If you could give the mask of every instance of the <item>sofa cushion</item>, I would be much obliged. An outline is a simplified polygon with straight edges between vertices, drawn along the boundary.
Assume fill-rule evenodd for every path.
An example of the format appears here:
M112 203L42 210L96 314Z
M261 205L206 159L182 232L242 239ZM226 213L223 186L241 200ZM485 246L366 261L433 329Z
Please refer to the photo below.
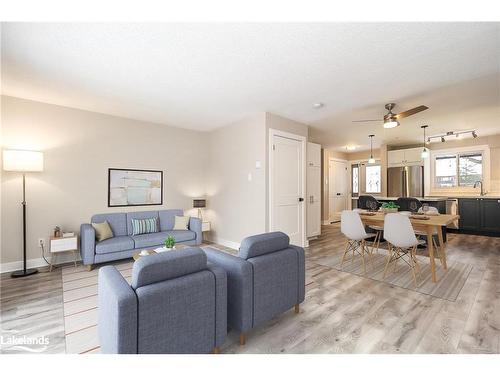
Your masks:
M247 259L285 249L289 246L289 237L285 233L279 232L271 232L247 237L241 242L239 256L244 259Z
M207 269L207 258L205 254L201 249L193 247L178 251L171 251L150 256L140 258L133 264L132 279L131 286L135 289L147 285L201 271Z
M141 219L158 218L158 211L139 211L137 212L130 212L126 214L127 229L127 233L128 235L132 235L133 234L133 230L132 219Z
M142 248L147 247L162 246L166 238L170 235L174 237L177 243L192 240L194 240L196 236L195 232L186 230L182 231L168 231L146 234L131 236L135 243L135 248Z
M134 242L132 238L127 236L119 236L101 241L96 244L95 249L96 254L104 254L134 249Z
M194 231L188 230L170 230L168 231L164 231L165 237L170 235L174 237L177 243L178 242L183 242L193 240L196 238L196 234Z
M168 210L161 210L157 213L159 213L160 223L160 231L164 231L171 230L174 228L175 218L175 216L183 216L184 214L183 210L177 209L170 209Z
M151 247L163 245L163 243L168 235L163 232L158 232L154 233L144 234L132 236L133 241L134 240L135 244L135 248L138 248Z
M91 217L91 223L101 223L107 221L112 229L114 236L125 236L127 233L126 217L126 213L111 213L107 214L96 214Z

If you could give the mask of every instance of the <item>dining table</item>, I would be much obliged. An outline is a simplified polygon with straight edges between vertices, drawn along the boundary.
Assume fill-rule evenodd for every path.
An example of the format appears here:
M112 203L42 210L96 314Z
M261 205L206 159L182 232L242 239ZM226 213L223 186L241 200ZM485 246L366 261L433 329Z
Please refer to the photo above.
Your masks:
M442 266L444 270L447 270L445 242L443 240L443 228L459 219L460 215L446 214L439 214L437 215L409 215L410 221L415 232L424 232L427 237L427 246L429 254L432 280L435 284L438 281L436 271L436 266L433 240L433 235L437 235L438 239L439 255ZM378 212L365 212L360 212L360 218L365 226L373 225L383 227L385 218L386 212L376 211Z

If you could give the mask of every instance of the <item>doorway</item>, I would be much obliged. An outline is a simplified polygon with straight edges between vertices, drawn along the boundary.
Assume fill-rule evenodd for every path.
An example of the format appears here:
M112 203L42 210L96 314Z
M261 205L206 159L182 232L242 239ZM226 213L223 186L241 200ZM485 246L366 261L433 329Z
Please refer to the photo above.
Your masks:
M340 213L347 208L348 184L348 178L347 161L338 159L330 159L329 162L329 219L330 222L336 222L340 221Z
M305 137L299 136L291 133L270 129L269 136L269 231L281 231L287 234L290 238L290 243L299 246L305 246L305 204L304 200L305 190L305 149L306 141Z

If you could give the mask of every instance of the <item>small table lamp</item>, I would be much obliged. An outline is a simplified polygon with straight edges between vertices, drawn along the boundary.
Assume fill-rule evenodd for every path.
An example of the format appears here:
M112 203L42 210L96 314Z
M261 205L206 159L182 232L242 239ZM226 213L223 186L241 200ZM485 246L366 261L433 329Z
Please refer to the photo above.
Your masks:
M8 171L22 172L23 178L23 199L22 203L23 217L23 270L16 271L11 274L11 277L22 277L31 275L37 273L38 269L27 269L26 266L27 259L26 258L26 205L25 195L26 189L26 183L25 172L39 172L43 171L43 153L36 151L12 150L3 150L3 170Z
M198 208L198 216L202 221L202 214L201 209L206 207L206 199L193 199L193 208Z

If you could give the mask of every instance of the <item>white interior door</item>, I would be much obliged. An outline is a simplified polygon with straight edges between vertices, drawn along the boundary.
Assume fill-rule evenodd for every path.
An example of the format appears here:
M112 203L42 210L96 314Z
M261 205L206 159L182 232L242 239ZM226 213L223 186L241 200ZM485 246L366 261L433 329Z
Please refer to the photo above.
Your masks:
M343 210L347 209L348 178L347 163L346 161L334 160L329 160L329 216L331 221Z
M272 133L272 143L270 159L270 231L281 231L287 234L290 238L290 243L300 246L304 246L305 231L304 224L304 163L304 141L293 139L277 135Z
M307 171L307 237L318 236L321 234L321 171L320 167L314 166L308 166Z

